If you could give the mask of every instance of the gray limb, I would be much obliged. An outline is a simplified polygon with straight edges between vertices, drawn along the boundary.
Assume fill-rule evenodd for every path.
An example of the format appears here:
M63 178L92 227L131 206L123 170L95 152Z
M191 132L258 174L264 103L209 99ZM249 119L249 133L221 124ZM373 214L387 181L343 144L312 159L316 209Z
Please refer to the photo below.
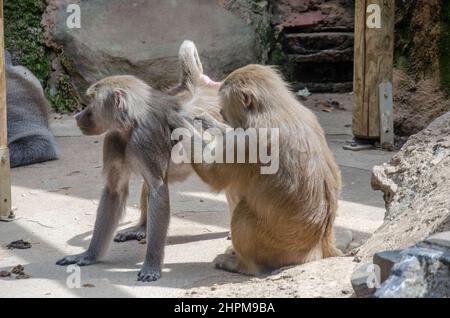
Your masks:
M88 250L83 253L66 257L58 261L56 265L63 265L76 264L80 266L86 266L96 263L106 252L112 239L121 217L126 209L130 174L129 167L124 164L125 160L125 148L122 140L114 134L106 136L104 144L104 169L106 177L106 185L103 190L98 209L92 238Z
M139 221L137 225L123 230L117 233L115 237L114 236L114 241L119 243L134 240L141 241L146 238L146 227L147 219L148 201L147 203L149 193L148 186L144 181L141 192L140 203L140 213L141 213Z
M104 188L97 213L93 235L89 247L87 251L78 255L68 256L58 261L56 265L63 265L76 264L80 266L86 266L96 263L106 252L112 239L115 229L116 229L121 216L125 210L128 191L128 186L120 192L113 191L107 187Z
M149 204L147 222L147 250L145 260L142 268L138 275L138 280L145 282L155 281L161 277L161 268L163 260L167 233L170 217L170 210L169 191L167 183L161 180L156 180L150 183L150 188L148 200Z

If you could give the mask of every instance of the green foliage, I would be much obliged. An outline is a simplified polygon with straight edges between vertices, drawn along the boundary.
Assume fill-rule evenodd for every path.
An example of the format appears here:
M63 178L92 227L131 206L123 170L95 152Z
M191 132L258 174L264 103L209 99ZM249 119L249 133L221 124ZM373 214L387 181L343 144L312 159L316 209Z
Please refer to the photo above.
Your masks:
M287 59L286 55L285 54L280 46L276 46L276 47L271 53L271 62L276 65L281 65L285 63Z
M23 65L31 70L39 80L43 83L49 78L51 71L51 64L47 54L44 37L44 32L40 23L42 15L46 7L46 0L4 0L5 31L5 37L6 47L10 50L13 55L13 61L18 64Z
M441 83L444 89L450 94L450 2L442 0L442 6L440 18L441 28L440 32L439 49L439 59L440 77Z
M54 105L57 110L62 112L71 111L77 110L79 108L80 102L78 94L73 86L70 82L69 76L65 74L61 74L58 79L56 87L57 91L55 95L52 95L46 92L46 96L50 102Z
M22 65L28 68L41 82L43 86L47 97L57 111L72 111L78 108L79 103L78 96L70 81L69 77L63 74L58 80L56 86L56 94L50 94L48 84L52 70L51 60L50 55L51 51L46 47L44 30L41 24L42 17L47 5L47 0L4 0L5 36L5 41L6 47L12 54L13 63Z

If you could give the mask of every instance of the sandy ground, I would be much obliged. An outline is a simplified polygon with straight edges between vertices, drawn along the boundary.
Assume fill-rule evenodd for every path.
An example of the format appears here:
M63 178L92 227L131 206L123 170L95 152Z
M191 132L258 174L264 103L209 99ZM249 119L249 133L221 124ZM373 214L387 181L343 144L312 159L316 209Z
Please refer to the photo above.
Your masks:
M200 296L217 297L223 296L256 297L350 297L352 293L350 285L350 275L358 264L353 261L353 257L330 259L283 270L271 276L254 278L224 272L215 269L211 261L228 247L229 216L224 195L211 193L206 185L202 184L196 176L171 187L171 202L172 216L165 256L163 276L159 281L152 283L138 283L136 278L145 253L145 246L136 242L113 243L103 262L81 269L81 288L68 288L67 281L71 276L65 267L56 266L54 262L65 255L82 252L87 246L92 232L96 210L102 186L101 167L101 152L102 138L81 136L70 116L52 120L52 128L57 138L61 154L61 160L15 169L12 173L12 195L17 219L10 223L0 223L0 271L7 271L19 264L25 265L25 272L31 275L30 279L0 278L0 297L196 297ZM393 154L375 150L355 153L342 150L344 143L351 138L351 128L350 95L313 95L307 102L317 114L327 133L327 138L341 168L344 186L336 226L336 236L340 245L355 247L361 244L381 225L385 210L381 194L371 191L370 184L371 169L375 165L388 161ZM135 223L139 216L137 207L141 183L140 177L132 177L127 214L120 224L120 228L125 228ZM32 242L32 248L24 250L9 250L5 247L9 242L22 239ZM339 100L344 109L324 112L320 102L329 98Z

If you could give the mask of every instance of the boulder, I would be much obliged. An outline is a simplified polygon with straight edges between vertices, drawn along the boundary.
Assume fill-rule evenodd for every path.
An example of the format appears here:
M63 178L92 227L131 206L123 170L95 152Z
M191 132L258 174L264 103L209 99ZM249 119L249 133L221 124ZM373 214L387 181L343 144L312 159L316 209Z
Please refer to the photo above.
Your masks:
M372 187L383 192L387 210L384 224L375 233L359 250L359 255L363 258L371 258L377 251L403 249L425 239L430 235L450 229L450 198L449 194L450 184L450 112L437 119L423 131L411 137L401 150L389 163L382 166L375 167L372 179Z
M450 232L445 232L429 238L423 242L416 245L401 252L402 259L392 268L391 275L375 293L375 297L382 298L446 298L450 297Z
M31 71L23 66L17 65L13 65L10 54L6 50L5 55L6 87L8 141L8 145L10 154L10 163L12 168L58 159L58 152L56 142L49 128L48 119L50 106L44 95L44 92L40 82Z
M109 0L83 1L79 3L81 10L81 28L67 28L66 21L70 14L66 12L68 0L51 0L46 14L43 18L43 23L47 29L47 43L54 47L63 49L64 55L68 60L64 63L75 86L82 97L90 84L106 76L122 74L130 74L140 77L156 88L166 88L178 80L178 48L185 39L193 40L198 47L206 73L218 81L237 68L256 61L256 36L254 30L238 16L231 13L214 1L202 0L193 2L181 0L161 1L136 0L131 2L126 0Z
M357 297L364 298L368 297L385 298L446 298L450 297L450 232L445 232L434 235L419 243L411 247L404 250L392 251L386 251L375 254L373 263L367 263L356 270L351 277L351 282L354 290Z
M379 268L375 266L371 263L366 263L356 269L353 273L351 277L351 283L354 290L355 294L358 298L367 298L371 297L376 290L377 287L379 287L380 278Z
M386 281L390 275L393 267L397 263L401 260L401 252L403 251L396 250L394 251L386 251L380 252L375 254L373 258L373 263L377 266L378 266L380 274L380 282L382 283Z

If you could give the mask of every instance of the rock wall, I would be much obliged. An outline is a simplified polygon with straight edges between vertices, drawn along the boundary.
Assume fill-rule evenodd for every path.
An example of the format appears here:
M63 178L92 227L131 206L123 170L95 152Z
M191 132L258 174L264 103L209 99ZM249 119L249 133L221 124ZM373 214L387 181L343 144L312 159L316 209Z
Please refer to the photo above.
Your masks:
M450 230L450 198L449 194L450 184L450 112L437 119L425 130L411 137L398 154L387 164L374 168L372 183L373 188L383 192L387 210L385 222L359 251L359 255L363 257L370 257L375 253L382 250L388 250L403 249L423 240L430 235L439 232Z
M395 124L396 134L403 136L408 136L419 132L439 116L450 110L450 103L446 93L450 92L450 2L438 0L422 0L410 1L396 0L395 64L398 71L395 78L396 89L394 99L394 105L396 113Z
M437 234L418 244L399 253L400 259L393 267L390 271L390 276L376 292L374 297L381 298L450 298L450 232L445 232Z
M352 91L353 72L354 34L354 0L333 0L329 1L315 0L281 0L272 2L272 24L275 31L275 35L278 39L271 53L271 59L273 63L282 65L284 72L289 80L294 83L294 88L299 89L307 88L314 92L332 91L337 92Z
M396 135L401 136L409 136L418 133L425 128L435 119L444 113L450 111L450 100L447 94L443 90L439 89L439 84L435 78L425 78L417 79L399 68L394 71L394 82L395 128Z
M132 3L122 0L81 1L81 29L70 29L66 27L67 12L67 0L53 0L51 10L47 10L47 14L44 19L47 30L47 43L53 47L61 48L64 53L65 61L64 65L81 98L89 85L102 77L119 74L133 74L143 79L156 88L164 88L174 84L178 78L178 49L183 40L188 39L193 40L198 46L205 70L212 78L219 80L238 67L257 61L256 35L253 29L242 19L224 8L214 1L200 0L194 3L181 0L165 1L155 1L137 0Z
M271 48L272 38L272 30L270 26L270 0L218 0L219 4L231 12L241 17L247 24L253 28L257 36L256 50L259 62L263 63L267 63L269 59L269 53Z
M79 101L75 92L67 76L60 72L55 76L55 67L54 60L57 56L54 51L49 49L46 42L45 28L41 23L41 18L47 7L47 0L4 0L5 33L6 47L11 53L14 64L25 66L33 72L42 84L46 96L50 101L55 109L59 111L69 111L78 107ZM49 0L50 3L55 0Z

